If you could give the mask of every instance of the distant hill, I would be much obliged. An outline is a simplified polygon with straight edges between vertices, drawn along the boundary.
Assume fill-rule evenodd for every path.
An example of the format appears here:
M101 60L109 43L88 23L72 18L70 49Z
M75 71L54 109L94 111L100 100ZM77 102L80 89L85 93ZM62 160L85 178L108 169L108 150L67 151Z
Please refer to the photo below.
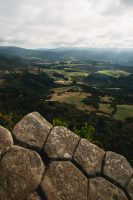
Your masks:
M124 88L130 90L130 89L133 90L133 74L131 74L128 76L122 76L118 78L117 77L109 76L105 74L96 73L92 73L92 74L86 77L85 77L84 81L89 84L94 85L108 87L115 87L117 84L117 87Z
M133 49L116 49L110 48L112 49L104 48L67 48L47 49L27 49L16 47L9 47L1 46L0 49L0 55L15 56L21 57L21 58L29 60L35 59L39 59L56 60L66 60L70 59L85 60L91 60L108 61L114 63L118 63L128 65L133 65Z

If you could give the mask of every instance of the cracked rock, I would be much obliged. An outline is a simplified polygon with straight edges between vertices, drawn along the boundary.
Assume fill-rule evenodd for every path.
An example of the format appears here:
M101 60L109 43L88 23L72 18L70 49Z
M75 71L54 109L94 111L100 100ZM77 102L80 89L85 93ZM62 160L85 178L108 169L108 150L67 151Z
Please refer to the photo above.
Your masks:
M40 196L35 192L31 194L30 194L27 199L28 200L41 200Z
M47 199L48 200L87 200L87 180L85 176L70 162L65 162L52 162L49 166L44 176L43 180L41 184L42 189Z
M112 152L106 152L95 145L86 140L81 138L66 128L57 126L53 128L39 113L34 112L27 115L14 127L13 134L13 138L10 132L6 129L0 126L0 200L133 200L133 172L132 168L125 158L122 156ZM20 146L13 146L13 139L15 144Z
M105 160L105 164L103 172L104 174L105 175L121 185L121 186L125 187L127 183L131 177L132 175L132 168L125 158L122 156L118 154L111 152L107 152L106 155Z
M89 191L88 200L128 200L123 191L122 191L114 185L111 183L100 177L92 179L91 178L89 185Z
M42 117L39 113L35 112L34 112L27 115L19 122L17 124L14 128L13 133L14 136L18 143L23 144L27 146L31 147L38 150L41 150L43 146L49 132L52 128L52 125Z
M54 127L50 134L44 147L44 152L46 152L48 156L48 157L52 158L56 158L60 159L61 158L68 159L72 158L74 152L79 140L79 137L75 134L66 128L65 127L61 127L57 126L58 127Z
M1 161L0 166L0 195L2 190L3 191L5 192L8 198L10 197L13 200L23 200L33 191L37 188L40 183L41 182L44 171L44 165L39 155L34 151L22 148L23 147L13 146L4 156ZM2 199L5 200L7 199Z
M103 160L105 152L101 149L95 145L90 143L90 142L85 139L81 139L81 140L75 153L73 158L76 163L81 166L88 175L96 175L97 173L101 173L102 165Z
M13 139L11 134L10 131L9 131L5 128L1 126L0 127L0 151L4 150L9 147L13 146Z
M129 183L128 182L127 188L126 188L128 193L132 200L133 200L133 179L132 177Z

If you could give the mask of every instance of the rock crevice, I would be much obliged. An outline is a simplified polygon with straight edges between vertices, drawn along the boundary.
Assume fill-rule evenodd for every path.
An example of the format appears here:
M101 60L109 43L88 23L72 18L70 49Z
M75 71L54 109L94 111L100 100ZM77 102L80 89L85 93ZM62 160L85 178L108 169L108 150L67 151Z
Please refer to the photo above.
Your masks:
M18 122L11 133L5 128L0 126L0 200L77 200L133 200L133 169L124 157L113 152L107 152L86 140L81 138L66 128L64 127L54 127L37 112L27 114L20 122Z

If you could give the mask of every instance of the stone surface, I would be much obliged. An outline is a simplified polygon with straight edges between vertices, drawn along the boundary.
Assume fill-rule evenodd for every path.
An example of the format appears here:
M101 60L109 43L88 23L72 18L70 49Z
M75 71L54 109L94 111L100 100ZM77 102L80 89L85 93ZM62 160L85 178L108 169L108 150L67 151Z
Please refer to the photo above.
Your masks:
M41 200L40 196L35 192L29 195L28 196L26 200Z
M42 189L44 193L47 198L47 200L87 200L87 180L83 174L70 162L63 161L65 162L54 162L50 164L44 176L43 180L41 184Z
M6 190L5 192L3 188L0 184L0 200L12 200L10 199L9 198L7 195Z
M31 147L35 149L41 150L43 146L49 132L52 128L52 125L43 118L39 113L35 112L34 112L27 115L14 127L13 134L16 140L21 143Z
M44 153L45 151L50 158L67 158L72 158L74 152L77 145L79 141L79 137L75 134L71 132L71 131L64 127L62 127L56 126L58 127L54 127L50 134L44 147Z
M122 186L125 187L127 183L131 177L133 172L132 169L132 168L125 158L122 156L118 154L111 152L106 152L105 163L104 169L103 171L104 175L105 175L113 180L117 182Z
M88 200L128 200L123 191L122 191L112 184L104 179L100 177L92 179L91 178L89 185L89 191Z
M128 182L127 188L126 188L128 193L132 200L133 200L133 179L132 177L129 183Z
M26 199L26 195L27 195L36 189L40 183L41 182L44 171L44 165L39 155L34 151L22 148L23 147L14 146L5 154L0 163L0 184L2 189L0 191L0 195L2 190L6 192L7 197L9 197L13 200L18 200L22 199L22 200Z
M0 200L76 200L133 200L133 169L124 157L112 152L105 152L101 149L88 141L84 139L80 139L79 137L64 127L53 127L38 113L34 112L27 115L15 126L13 133L14 137L12 138L11 133L6 129L0 126ZM15 144L20 146L13 146L13 138L15 138ZM30 149L36 150L36 152Z
M10 131L9 131L3 127L1 125L0 128L0 151L1 151L9 147L13 146L13 139L11 134Z
M86 171L88 175L96 175L97 173L101 173L102 164L105 152L101 149L95 145L90 143L90 142L84 139L81 139L81 140L75 153L73 158L75 162L76 162Z

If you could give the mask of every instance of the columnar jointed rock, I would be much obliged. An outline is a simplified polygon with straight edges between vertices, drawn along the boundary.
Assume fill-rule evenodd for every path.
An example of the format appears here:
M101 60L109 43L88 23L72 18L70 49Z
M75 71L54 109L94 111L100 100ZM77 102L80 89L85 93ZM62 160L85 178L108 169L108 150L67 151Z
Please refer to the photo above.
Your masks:
M125 158L122 156L112 152L106 152L105 163L104 170L104 174L113 180L117 182L122 186L125 187L127 183L131 177L133 172L132 168Z
M125 195L124 192L122 192L119 188L115 186L111 183L100 177L92 179L91 178L89 185L89 195L88 200L128 200Z
M36 193L34 193L36 192L32 193L29 195L28 196L26 200L41 200L40 196Z
M0 151L1 151L9 147L13 146L13 139L11 134L8 130L1 126L0 127Z
M95 145L84 139L81 139L76 135L64 127L53 127L38 113L34 112L27 115L16 125L13 131L13 135L15 139L14 144L20 146L13 146L13 140L10 132L7 130L0 126L0 153L2 152L0 159L0 200L76 200L133 200L133 179L132 168L124 157L112 152L105 152ZM30 149L37 150L40 154L40 155L36 152Z
M57 159L62 158L60 159L67 158L72 158L74 152L77 145L79 141L79 137L66 128L57 126L58 127L54 127L50 134L44 147L44 150L50 158L55 158Z
M34 148L35 149L41 150L43 146L49 132L52 128L52 125L42 117L39 113L35 112L34 112L27 115L14 127L13 134L16 140L21 143Z
M86 140L82 138L78 146L73 158L84 170L89 175L95 175L99 173L101 173L102 168L102 164L105 152L101 149L95 145L90 143Z
M68 200L66 199L73 200L87 200L87 178L70 162L54 162L50 164L48 169L45 174L41 185L44 192L48 200Z
M3 190L6 192L7 196L13 200L21 199L24 200L28 194L32 192L37 188L40 183L41 182L44 171L44 165L39 155L34 151L22 148L23 147L14 146L5 154L0 163L0 184Z
M127 188L127 191L129 195L131 198L132 200L133 198L133 179L132 177L128 184L126 190Z

